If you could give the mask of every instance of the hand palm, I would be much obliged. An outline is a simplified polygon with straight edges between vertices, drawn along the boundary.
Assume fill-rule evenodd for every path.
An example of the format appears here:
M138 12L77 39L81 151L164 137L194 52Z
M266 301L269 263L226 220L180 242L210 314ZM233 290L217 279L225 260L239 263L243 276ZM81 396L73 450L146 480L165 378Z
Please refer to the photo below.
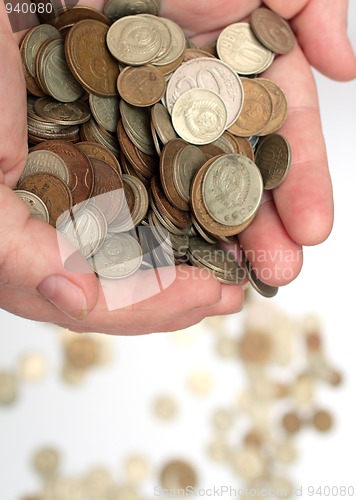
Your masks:
M75 330L132 333L178 329L199 321L207 315L226 314L240 310L243 292L238 286L222 285L212 278L204 281L197 278L196 269L183 273L177 268L177 278L171 286L159 295L130 307L108 313L103 296L93 275L73 273L62 269L55 230L35 220L29 220L27 211L8 188L1 186L0 200L4 200L2 228L5 244L0 254L0 280L3 284L0 294L0 305L16 314L38 320L55 322ZM293 24L304 47L304 54L298 46L291 54L278 58L265 75L278 83L286 92L290 106L288 119L281 131L290 141L293 155L293 165L286 181L275 192L273 198L267 196L253 224L240 235L240 242L259 271L268 270L265 280L271 284L282 285L295 278L302 266L301 244L318 244L328 236L332 222L332 196L314 83L307 56L315 66L317 59L308 41L313 35L310 30L303 31L304 18L307 28L315 18L318 0L299 0L290 4L280 0L271 0L266 3L286 17L293 17ZM26 146L24 82L21 73L21 61L14 45L7 35L5 57L0 60L1 74L7 75L0 85L0 96L10 95L3 105L2 118L7 127L0 131L0 164L6 184L13 187L23 167L26 155ZM214 39L226 25L243 19L262 3L257 0L212 0L208 4L203 0L190 1L162 0L161 14L178 22L199 46ZM35 291L37 284L49 274L65 276L85 292L88 309L94 309L83 322L72 320ZM348 78L355 75L356 64L340 28L339 44L344 44L344 63L335 77ZM338 10L340 24L345 20L346 2L330 4L330 17ZM70 310L69 298L57 291L56 305L64 303L66 311ZM326 69L327 51L324 47L324 53L318 58L319 68ZM93 0L82 3L102 10L104 2Z

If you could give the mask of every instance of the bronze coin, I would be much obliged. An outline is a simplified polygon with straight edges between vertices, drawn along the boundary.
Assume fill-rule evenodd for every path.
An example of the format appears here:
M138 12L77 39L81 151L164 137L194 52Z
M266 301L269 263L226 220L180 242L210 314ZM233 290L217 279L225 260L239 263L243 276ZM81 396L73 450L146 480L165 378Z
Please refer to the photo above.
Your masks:
M333 426L333 420L332 416L328 411L322 410L317 410L313 416L313 419L312 419L314 427L320 432L328 432Z
M166 87L166 81L163 74L156 68L152 65L143 65L145 66L131 67L127 67L122 71L121 71L117 81L117 86L120 96L128 103L137 107L146 107L151 106L158 102L163 97Z
M272 99L273 109L271 118L268 123L263 130L259 132L259 135L264 136L275 132L280 129L287 117L288 105L286 96L282 89L276 84L270 80L265 78L258 78L258 82L262 84L268 91Z
M289 171L291 164L291 150L288 142L281 134L272 134L265 137L259 145L256 153L255 162L261 173L264 185L264 189L274 189L280 185L286 177Z
M100 144L96 142L91 142L88 141L84 142L77 142L76 147L80 149L87 157L92 158L96 158L110 164L120 175L122 174L121 167L119 162L115 156L106 148Z
M258 135L260 131L264 129L271 118L273 109L272 99L267 89L255 79L250 79L242 77L241 79L244 91L244 101L241 113L238 118L228 130L234 135L242 137L249 137L254 135Z
M190 60L204 57L215 58L215 56L208 52L202 49L194 48L187 48L184 53L182 63L184 63L190 61Z
M190 211L190 204L181 198L176 188L173 175L174 163L174 159L178 152L188 144L187 142L181 139L171 139L163 148L160 160L160 177L163 189L167 198L171 204L180 210L186 211Z
M42 150L46 150L51 151L59 155L65 162L68 168L69 174L69 178L68 185L73 198L73 204L78 204L90 198L92 194L94 185L94 174L93 167L87 156L76 146L66 141L55 140L51 141L48 141L34 147L31 151Z
M188 487L193 489L196 487L198 479L195 471L193 467L188 463L181 460L172 460L164 465L160 473L160 482L163 488L170 491L180 490L182 491L187 489Z
M286 414L285 414L282 420L282 425L285 430L290 434L294 434L298 432L302 426L302 422L298 414L294 412L290 412Z
M285 54L289 52L294 48L295 42L295 36L288 22L276 13L266 8L261 7L255 10L251 16L251 27L255 35L262 44L270 50L278 54Z
M239 151L239 153L246 156L253 161L255 160L255 157L253 148L249 140L246 138L234 136L235 141L237 144Z
M109 26L110 24L108 18L101 12L91 7L79 5L66 9L63 9L58 12L57 18L50 23L54 26L59 30L62 30L66 28L71 27L78 22L82 20L87 20L89 19L98 21L105 24Z
M118 75L118 68L117 63L108 50L106 44L106 36L108 29L107 25L95 20L82 20L75 24L67 36L65 42L65 51L67 62L74 76L88 92L103 97L115 96L117 93L116 86L116 82Z
M61 216L60 223L64 222L65 218L62 214L66 213L67 217L72 207L72 198L71 193L67 185L62 180L55 176L45 173L40 173L36 174L33 174L23 179L18 185L18 189L23 189L31 192L37 195L45 204L48 210L50 219L49 222L55 228L58 220Z
M175 207L170 203L166 197L160 182L159 177L157 175L151 178L151 191L154 198L155 203L163 218L166 218L172 223L179 228L188 228L191 224L191 218L189 213L180 210Z
M92 196L94 197L95 203L103 213L109 225L116 217L117 217L124 204L124 194L122 177L120 175L112 166L104 161L92 157L90 160L94 169L94 177L95 181Z
M206 158L208 160L214 157L219 156L225 153L222 149L217 146L213 144L205 144L207 145L204 145L196 146L202 151Z

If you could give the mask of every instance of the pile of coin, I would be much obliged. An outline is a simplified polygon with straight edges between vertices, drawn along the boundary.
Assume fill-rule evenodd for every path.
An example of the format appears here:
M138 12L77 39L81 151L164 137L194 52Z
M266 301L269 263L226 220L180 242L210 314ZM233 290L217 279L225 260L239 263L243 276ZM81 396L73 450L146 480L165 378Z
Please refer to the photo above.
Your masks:
M251 224L257 214L264 189L275 189L285 179L291 163L291 153L287 140L277 132L287 117L287 101L283 90L271 80L256 77L272 64L276 54L284 54L294 47L294 36L287 22L266 8L256 9L249 22L234 23L223 30L213 48L197 49L186 38L181 28L171 20L158 17L159 4L155 2L132 3L121 0L109 0L102 13L92 8L79 6L61 11L55 18L31 29L24 38L20 48L28 94L28 136L30 148L27 162L15 193L29 206L31 215L55 226L85 257L99 276L116 279L127 277L138 270L167 265L188 264L206 268L224 283L242 283L248 279L259 292L266 296L274 296L278 288L269 287L260 281L245 258L240 262L219 246L220 241L236 241L236 236Z

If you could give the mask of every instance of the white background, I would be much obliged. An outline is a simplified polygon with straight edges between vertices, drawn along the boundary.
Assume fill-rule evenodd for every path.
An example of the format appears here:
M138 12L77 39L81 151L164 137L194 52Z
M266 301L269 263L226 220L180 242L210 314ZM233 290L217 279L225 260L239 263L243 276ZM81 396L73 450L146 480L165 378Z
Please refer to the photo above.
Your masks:
M165 460L176 456L189 458L199 469L202 485L227 484L237 487L239 483L224 467L215 465L207 459L205 449L211 435L210 415L213 408L230 403L241 386L240 367L220 362L214 353L212 335L199 327L191 334L193 341L184 346L176 342L177 335L163 334L134 338L115 338L109 340L115 362L92 373L81 388L66 386L59 376L62 359L58 329L30 322L0 311L0 369L14 369L20 355L30 350L40 351L49 363L49 375L38 385L25 384L21 388L18 404L0 410L0 500L18 500L22 494L39 491L39 482L30 465L30 458L34 450L43 445L52 444L61 450L63 457L63 473L68 474L82 474L97 463L110 468L118 479L122 476L123 458L132 453L143 453L152 463L154 472ZM336 418L336 430L323 438L310 431L304 432L298 442L300 458L292 474L297 485L302 484L306 488L310 485L356 485L355 445L356 433L355 293L356 273L354 264L356 247L355 222L356 165L355 158L356 124L356 82L337 84L316 73L320 97L321 112L335 194L335 225L329 240L319 247L305 249L305 263L302 273L295 282L279 292L274 303L295 317L312 311L322 318L326 336L326 347L331 361L342 369L346 379L340 390L324 389L319 394L319 401L333 411ZM179 418L173 423L158 425L150 409L152 397L165 392L173 394L179 405ZM186 378L193 368L208 368L216 381L211 397L199 399L191 396L186 389ZM356 49L356 3L351 1L349 31ZM237 330L241 319L235 318Z

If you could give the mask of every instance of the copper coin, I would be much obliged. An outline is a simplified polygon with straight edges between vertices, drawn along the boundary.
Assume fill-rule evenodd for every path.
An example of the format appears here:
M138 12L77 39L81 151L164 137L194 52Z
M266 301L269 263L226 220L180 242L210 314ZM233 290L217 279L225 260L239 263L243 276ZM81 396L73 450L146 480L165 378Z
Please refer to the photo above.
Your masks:
M84 154L90 158L94 157L105 162L110 164L115 170L117 170L120 175L122 174L120 164L116 157L106 148L100 144L96 142L91 142L88 141L76 143L76 147L80 149Z
M49 222L53 227L56 227L57 221L66 211L68 216L72 206L72 198L71 193L67 185L60 179L56 176L44 173L39 173L37 174L33 174L23 179L18 185L18 189L23 189L31 192L37 195L45 204L48 210L50 219ZM63 223L63 216L59 222Z
M286 414L285 414L282 420L282 425L285 430L290 434L292 434L297 433L300 429L302 425L302 422L298 414L294 412L290 412Z
M91 158L90 160L93 166L95 182L92 195L95 200L95 204L100 208L109 224L117 217L124 204L124 194L122 177L120 175L110 164L96 158Z
M244 101L241 113L235 122L228 130L233 134L242 137L249 137L254 135L258 135L260 131L264 129L271 118L273 109L272 99L269 93L265 87L255 79L241 78L244 91Z
M262 175L264 185L264 189L274 189L282 183L288 174L291 164L291 149L287 140L281 134L272 134L265 137L259 145L256 154L255 161Z
M333 424L333 420L332 416L328 411L322 410L317 410L313 416L313 424L316 429L321 432L326 432L330 430L332 428Z
M63 9L58 12L58 17L54 21L50 23L54 26L59 30L62 30L73 25L82 20L87 20L89 19L99 21L109 26L109 20L104 14L97 10L93 8L85 6L79 5L67 9Z
M113 96L117 94L116 83L118 72L117 63L108 50L106 43L106 35L108 30L108 26L96 20L84 20L75 24L67 36L65 42L65 51L68 64L74 76L88 92L103 97Z
M137 147L133 144L127 135L121 120L120 119L118 126L118 138L121 149L123 153L132 166L137 170L139 174L148 179L152 177L153 173L142 160L139 156Z
M123 99L130 104L139 107L146 107L151 106L158 102L163 97L166 87L166 81L163 74L158 69L151 65L144 65L146 66L128 67L121 71L117 81L118 92Z
M261 7L255 10L251 16L251 27L255 35L264 46L277 54L285 54L289 52L294 48L295 42L295 36L288 22L281 17L276 13L266 8Z
M92 165L87 156L76 146L66 141L54 140L50 141L44 142L34 147L31 151L42 150L46 150L54 152L64 160L68 168L69 174L69 178L68 185L73 198L73 204L78 204L90 198L92 194L94 185L94 173Z
M151 191L158 209L163 217L166 218L179 228L188 228L191 224L191 218L188 212L185 212L178 209L171 204L166 197L162 187L158 176L154 176L151 181Z
M246 138L234 136L235 141L237 144L239 151L239 153L244 155L251 159L253 162L255 157L253 148L249 140Z
M180 210L189 211L190 207L189 203L182 199L177 190L174 181L173 173L174 165L174 159L178 152L188 144L183 139L173 139L164 146L160 159L160 177L163 189L167 198L170 202L173 205Z
M273 106L273 110L271 118L265 127L258 134L262 136L274 133L282 126L285 121L287 117L288 105L286 96L283 90L275 83L268 79L264 78L258 78L258 82L262 84L268 91L271 97Z
M197 477L196 473L194 469L189 463L179 460L174 460L165 464L160 473L160 482L163 488L171 491L180 490L186 490L188 487L194 489L197 484Z

